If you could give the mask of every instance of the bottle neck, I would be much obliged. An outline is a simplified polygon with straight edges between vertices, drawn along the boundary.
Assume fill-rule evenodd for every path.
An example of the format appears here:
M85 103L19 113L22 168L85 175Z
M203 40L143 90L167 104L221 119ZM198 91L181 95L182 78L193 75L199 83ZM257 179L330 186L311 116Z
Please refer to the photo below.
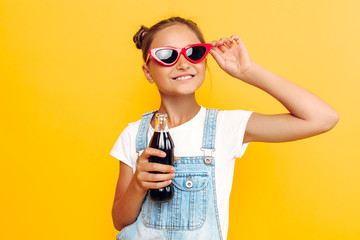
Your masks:
M169 130L167 124L167 120L163 118L156 118L155 128L155 132L168 132Z

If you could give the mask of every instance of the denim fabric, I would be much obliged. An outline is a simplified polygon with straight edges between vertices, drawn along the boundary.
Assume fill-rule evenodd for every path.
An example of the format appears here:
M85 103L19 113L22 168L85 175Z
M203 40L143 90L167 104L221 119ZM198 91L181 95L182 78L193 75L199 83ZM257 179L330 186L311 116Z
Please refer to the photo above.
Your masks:
M174 190L174 197L169 202L159 203L152 201L147 195L143 203L141 210L137 219L134 223L122 229L117 236L117 240L129 239L130 240L138 239L144 240L157 239L175 240L182 239L186 240L191 239L201 240L222 239L216 200L215 177L215 159L211 156L211 152L214 151L215 141L216 119L218 110L214 109L207 109L206 117L204 125L204 132L202 148L204 152L204 156L181 157L174 163L176 168L175 172L176 176L173 180ZM147 141L146 137L152 116L156 112L152 112L143 115L139 128L136 141L136 151L142 151L147 145Z
M143 150L146 148L148 141L147 136L149 135L147 134L153 115L158 111L152 111L154 112L144 113L140 123L136 138L136 151L138 152Z

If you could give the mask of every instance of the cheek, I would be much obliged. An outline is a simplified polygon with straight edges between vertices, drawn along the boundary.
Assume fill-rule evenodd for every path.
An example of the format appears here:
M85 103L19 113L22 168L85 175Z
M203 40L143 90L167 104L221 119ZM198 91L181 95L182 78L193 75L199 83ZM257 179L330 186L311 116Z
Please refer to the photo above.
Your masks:
M198 86L196 87L200 87L203 84L205 80L205 76L206 68L205 66L198 68L198 77L197 84Z
M153 71L152 74L152 78L157 85L161 85L168 80L170 72L165 69L163 69L161 70Z
M199 76L202 76L200 77L205 78L206 69L206 65L204 64L199 68L198 72L199 70Z

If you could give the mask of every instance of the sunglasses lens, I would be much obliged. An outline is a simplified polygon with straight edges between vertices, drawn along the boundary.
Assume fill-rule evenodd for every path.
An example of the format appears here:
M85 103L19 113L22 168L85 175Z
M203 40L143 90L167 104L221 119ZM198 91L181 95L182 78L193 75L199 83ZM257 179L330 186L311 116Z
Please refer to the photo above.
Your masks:
M195 47L190 47L192 48L187 49L186 54L191 60L196 61L200 60L205 54L206 52L206 47L202 46L193 46Z
M168 64L172 63L176 60L178 55L176 51L169 49L165 49L157 51L156 51L155 55L163 62Z

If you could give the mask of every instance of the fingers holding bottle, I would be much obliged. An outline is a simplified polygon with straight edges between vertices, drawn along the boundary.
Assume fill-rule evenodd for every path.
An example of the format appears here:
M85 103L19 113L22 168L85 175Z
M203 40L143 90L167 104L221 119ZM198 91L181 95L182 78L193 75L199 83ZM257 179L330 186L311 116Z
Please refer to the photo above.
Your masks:
M173 166L159 163L149 162L149 158L152 156L160 157L162 158L166 156L166 153L158 149L147 147L139 157L137 166L134 177L136 178L136 182L138 186L142 191L146 191L149 189L157 189L168 186L171 182L171 179L175 177L175 169ZM174 160L177 160L176 156Z

